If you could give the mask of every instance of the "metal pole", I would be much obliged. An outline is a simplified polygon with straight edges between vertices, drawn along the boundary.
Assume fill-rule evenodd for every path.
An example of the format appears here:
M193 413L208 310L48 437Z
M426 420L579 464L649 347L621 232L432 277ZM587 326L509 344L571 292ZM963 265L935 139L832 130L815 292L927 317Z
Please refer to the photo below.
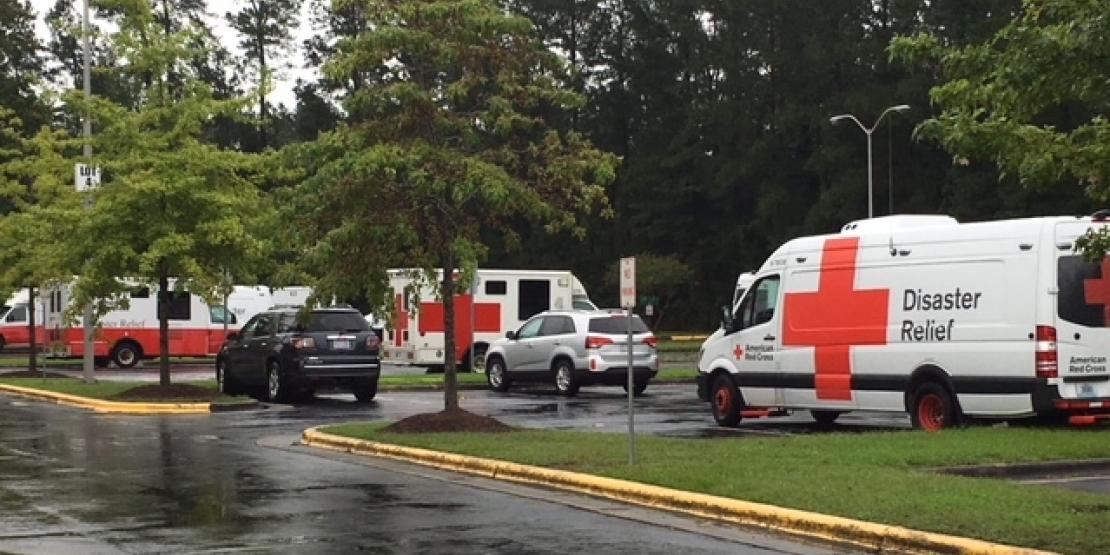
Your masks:
M629 450L629 465L635 464L636 459L635 448L634 415L634 406L633 402L634 394L634 359L633 352L634 348L633 339L633 324L632 320L633 316L632 308L627 308L627 343L628 355L627 378L628 414Z
M872 149L872 135L871 130L864 130L867 137L868 157L868 218L873 218L873 172Z
M93 326L94 316L92 302L86 305L83 317L83 327L84 345L82 374L85 382L90 383L95 382L94 371L94 355ZM90 24L89 19L89 0L83 0L82 46L83 64L83 89L86 102L91 99L91 49L89 35ZM83 134L85 141L83 153L87 163L91 164L92 151L91 138L91 115L86 111L83 124ZM85 209L91 209L93 200L90 192L85 200Z

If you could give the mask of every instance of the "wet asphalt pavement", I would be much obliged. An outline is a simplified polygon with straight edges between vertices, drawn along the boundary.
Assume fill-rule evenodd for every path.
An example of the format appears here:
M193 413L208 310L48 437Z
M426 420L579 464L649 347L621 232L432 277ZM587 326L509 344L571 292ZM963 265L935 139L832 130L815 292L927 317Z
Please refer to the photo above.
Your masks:
M348 395L328 395L309 404L203 416L135 417L108 416L0 395L0 552L33 553L247 552L496 553L821 553L822 549L776 537L586 498L418 469L412 466L320 452L293 445L299 433L308 426L351 420L393 419L442 407L441 392L381 394L373 404L359 405ZM625 423L621 389L585 389L578 399L562 399L542 390L495 395L485 391L463 392L463 407L518 425L620 431ZM689 385L654 388L642 401L640 432L698 436L713 428L704 404L693 402ZM785 424L802 430L809 424Z

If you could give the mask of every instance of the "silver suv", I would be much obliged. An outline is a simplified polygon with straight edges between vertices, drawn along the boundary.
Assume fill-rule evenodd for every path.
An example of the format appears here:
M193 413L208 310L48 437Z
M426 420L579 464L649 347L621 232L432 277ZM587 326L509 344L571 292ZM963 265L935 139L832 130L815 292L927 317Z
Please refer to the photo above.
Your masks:
M554 382L557 392L572 397L582 385L622 385L627 389L627 374L628 358L627 339L628 321L626 315L597 311L551 311L538 314L523 324L519 330L507 332L506 337L495 341L488 350L486 362L487 383L493 391L506 392L513 382ZM633 315L633 342L634 394L641 395L658 371L657 340L640 318Z

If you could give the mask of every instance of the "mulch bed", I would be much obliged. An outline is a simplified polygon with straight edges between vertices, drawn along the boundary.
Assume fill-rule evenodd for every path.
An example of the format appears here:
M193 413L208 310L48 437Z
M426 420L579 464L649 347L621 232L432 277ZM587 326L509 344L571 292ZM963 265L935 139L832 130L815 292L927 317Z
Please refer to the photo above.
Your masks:
M199 402L210 402L220 395L216 390L193 385L181 384L172 384L168 386L154 385L145 385L136 387L111 397L112 400L129 401L135 401L139 400L148 401Z
M73 379L69 376L47 371L44 376L43 372L39 371L21 370L22 371L9 372L0 374L0 377L5 378L58 378Z
M464 410L458 410L419 414L405 418L386 427L382 431L392 433L418 433L461 432L497 433L514 431L516 429L493 418L472 413Z

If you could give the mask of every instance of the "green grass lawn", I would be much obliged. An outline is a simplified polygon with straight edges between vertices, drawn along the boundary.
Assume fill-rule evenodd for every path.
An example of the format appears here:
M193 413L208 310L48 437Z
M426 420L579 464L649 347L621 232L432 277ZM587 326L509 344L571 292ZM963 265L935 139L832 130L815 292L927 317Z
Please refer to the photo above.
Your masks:
M621 478L675 488L999 542L1079 554L1110 553L1110 534L1105 533L1110 517L1110 497L1041 486L1021 485L999 479L971 478L937 474L929 468L956 465L1110 457L1110 434L1099 430L975 428L932 434L920 432L827 433L781 438L748 438L733 440L675 439L644 436L636 439L640 463L629 468L625 441L619 435L581 432L525 431L509 434L381 434L381 423L331 426L325 430L337 434Z
M153 384L149 383L111 381L102 380L92 384L87 384L78 379L58 378L0 378L0 384L4 384L44 390L90 398L106 400L136 387ZM183 384L201 387L215 391L217 386L214 380L180 382ZM218 403L227 403L248 402L248 399L226 396L219 396L213 400ZM155 402L175 402L170 399L151 399Z

